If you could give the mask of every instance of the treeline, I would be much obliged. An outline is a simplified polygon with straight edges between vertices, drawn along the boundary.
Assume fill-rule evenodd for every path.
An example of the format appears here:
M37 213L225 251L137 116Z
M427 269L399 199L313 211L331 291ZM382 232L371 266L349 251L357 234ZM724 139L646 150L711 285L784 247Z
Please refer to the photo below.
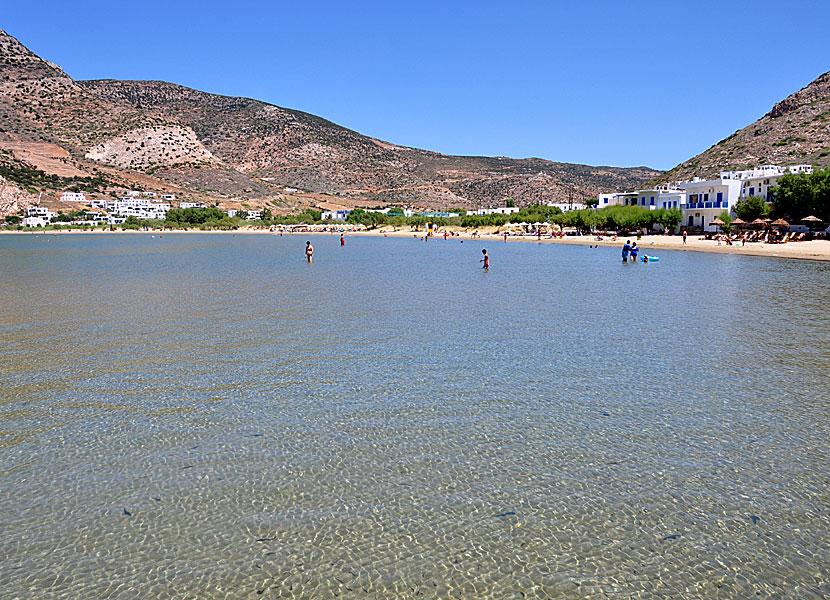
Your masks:
M682 212L678 209L665 209L651 210L645 207L635 206L614 206L596 210L589 209L570 211L563 213L559 208L540 205L533 205L509 215L493 214L480 216L463 214L457 217L437 217L390 215L356 209L347 216L346 223L366 225L368 227L377 227L381 225L406 226L422 226L428 222L434 223L439 226L457 226L467 228L501 227L509 223L524 224L545 223L557 224L563 227L573 227L583 231L598 229L618 229L623 230L650 229L659 224L668 229L675 229L682 221Z
M576 228L582 232L613 229L620 230L651 229L657 224L673 231L682 221L682 212L677 209L663 209L653 210L638 206L614 206L596 210L587 209L563 212L557 208L538 205L533 205L510 215L494 214L481 216L462 214L456 217L436 217L418 216L406 217L401 214L387 214L356 209L347 216L346 224L363 225L371 229L383 226L398 227L424 227L428 222L443 227L481 228L490 227L501 227L509 223L524 224L547 223ZM141 220L131 216L120 227L128 229L147 227L156 228L218 230L236 229L243 225L266 227L274 225L322 224L321 212L309 209L294 215L273 216L269 213L263 214L263 220L247 221L245 211L241 211L233 218L216 208L169 209L164 220ZM70 220L68 215L63 217L57 220Z
M772 188L773 200L773 216L777 218L783 218L795 223L808 216L814 216L822 220L825 224L830 223L830 169L817 170L810 174L786 174L779 179L777 187Z
M741 197L734 207L734 213L744 221L751 222L757 219L782 218L792 223L796 223L808 216L814 216L822 220L825 224L830 222L830 169L815 171L811 174L785 174L779 180L777 186L770 188L771 206L760 196Z

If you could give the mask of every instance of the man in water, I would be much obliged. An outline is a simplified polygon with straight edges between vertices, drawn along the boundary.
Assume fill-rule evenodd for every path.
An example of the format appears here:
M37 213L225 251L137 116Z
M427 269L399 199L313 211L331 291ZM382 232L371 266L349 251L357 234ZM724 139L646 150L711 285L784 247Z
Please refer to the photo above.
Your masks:
M345 234L341 233L340 240L340 244L341 246L345 246L345 240L344 235Z
M308 264L313 262L313 256L314 250L312 245L310 241L307 241L306 250L305 248L305 253L307 260Z
M622 249L622 262L628 262L629 253L631 249L630 241L626 241Z
M482 249L483 259L480 260L480 262L484 262L483 267L485 270L489 270L489 257L487 253L486 249Z

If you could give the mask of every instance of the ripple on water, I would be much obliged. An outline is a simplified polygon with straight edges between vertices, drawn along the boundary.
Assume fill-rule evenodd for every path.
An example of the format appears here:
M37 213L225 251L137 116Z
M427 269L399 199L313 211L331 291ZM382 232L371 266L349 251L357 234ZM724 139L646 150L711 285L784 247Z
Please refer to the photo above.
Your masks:
M488 245L493 264L488 274L477 268L481 244L354 238L341 250L336 237L318 237L315 265L302 262L303 237L170 235L162 240L140 236L58 236L47 250L37 238L0 235L0 376L0 531L0 579L7 597L155 597L440 598L827 597L830 560L828 490L828 265L668 252L658 264L620 266L613 250L519 244Z

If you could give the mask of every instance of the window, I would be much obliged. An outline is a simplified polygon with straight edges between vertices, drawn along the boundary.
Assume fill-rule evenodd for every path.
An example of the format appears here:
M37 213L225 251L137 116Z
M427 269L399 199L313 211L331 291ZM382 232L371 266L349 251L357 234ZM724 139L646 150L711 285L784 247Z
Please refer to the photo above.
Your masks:
M655 199L652 195L652 197L650 197L650 206L654 206L655 204Z
M750 197L754 196L754 191L755 191L754 187L750 187L749 190L749 195Z

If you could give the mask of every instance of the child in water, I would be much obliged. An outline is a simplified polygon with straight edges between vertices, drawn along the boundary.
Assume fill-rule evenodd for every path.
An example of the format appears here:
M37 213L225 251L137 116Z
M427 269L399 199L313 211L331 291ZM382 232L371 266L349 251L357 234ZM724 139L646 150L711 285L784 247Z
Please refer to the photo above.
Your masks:
M483 267L485 270L489 270L489 257L487 253L486 249L482 249L483 259L480 260L480 262L484 262Z

